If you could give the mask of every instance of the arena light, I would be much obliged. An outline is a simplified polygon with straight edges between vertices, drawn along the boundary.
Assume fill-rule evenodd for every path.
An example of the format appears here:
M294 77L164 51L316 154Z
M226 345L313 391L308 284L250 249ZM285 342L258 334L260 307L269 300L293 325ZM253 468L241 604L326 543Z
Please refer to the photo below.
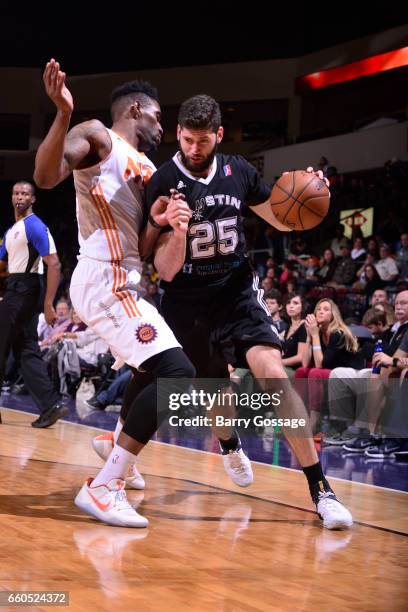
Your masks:
M408 66L408 47L404 47L393 51L377 55L361 60L336 67L302 76L297 78L295 84L295 90L297 94L335 84L352 80L373 74L405 66Z

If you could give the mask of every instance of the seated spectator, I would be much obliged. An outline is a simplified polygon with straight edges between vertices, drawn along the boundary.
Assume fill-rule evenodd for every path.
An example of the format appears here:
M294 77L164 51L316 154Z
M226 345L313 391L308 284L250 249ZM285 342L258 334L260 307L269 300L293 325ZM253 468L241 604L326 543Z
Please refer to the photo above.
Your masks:
M374 266L375 262L374 258L371 254L367 254L362 265L358 268L356 272L356 276L358 280L357 282L361 284L362 285L364 285L366 279L364 274L366 265L370 265Z
M364 279L362 287L363 290L366 295L371 296L375 291L383 286L383 282L380 278L376 269L373 265L369 264L364 265L364 270L362 276Z
M372 256L374 261L377 261L379 258L379 245L377 240L375 237L371 237L368 239L367 246L367 254L371 255Z
M286 314L290 321L290 324L283 337L282 354L282 362L290 378L293 378L296 368L302 365L302 363L306 356L307 344L306 345L307 335L305 324L304 315L305 305L303 299L299 293L291 293L286 296L285 301L285 306Z
M355 263L350 256L350 250L348 246L343 245L341 248L341 257L337 260L335 269L332 281L326 284L332 287L337 288L351 285L354 279L355 275Z
M408 233L403 233L400 237L400 244L397 250L396 257L396 261L401 279L408 280Z
M307 350L301 367L295 371L295 379L307 378L311 382L308 386L309 396L309 405L312 429L316 431L320 418L320 413L323 396L323 387L320 381L329 379L331 370L340 366L360 369L364 365L357 340L345 324L336 303L329 299L320 299L316 305L313 314L307 315L305 325L307 333Z
M367 395L368 385L362 379L373 379L371 368L340 367L333 370L330 377L329 392L329 409L332 428L337 429L337 434L333 433L334 441L329 436L328 443L344 444L343 448L349 452L364 453L367 448L381 440L375 434L378 418L381 411L383 392L381 384L374 388L374 394ZM398 324L394 330L384 330L379 337L383 340L383 358L375 354L372 358L374 363L380 361L385 364L394 356L399 356L398 349L408 329L408 290L397 295L395 306L395 314ZM370 318L366 316L366 322L370 322ZM371 318L373 322L375 312Z
M394 308L392 306L389 302L387 293L385 289L376 289L371 298L371 308L367 310L363 317L362 323L366 326L365 317L369 316L375 312L384 312L386 316L387 326L390 327L394 324L395 320Z
M74 309L72 307L70 314L70 321L65 330L58 332L54 332L51 337L53 343L60 341L65 338L69 338L71 333L83 331L87 328L87 325L83 322L81 320Z
M320 260L318 270L317 268L316 275L317 280L320 284L324 284L332 280L336 266L335 256L331 248L329 248L324 251L323 255Z
M292 261L288 259L285 259L282 265L282 271L279 277L279 282L280 290L284 292L287 287L287 282L293 278L294 278Z
M386 245L382 245L380 248L380 258L375 265L377 271L382 281L388 284L392 284L398 276L399 271L395 261L390 254L390 248Z
M374 312L365 318L365 325L369 330L374 340L381 338L388 328L386 317L384 312Z
M273 289L265 294L264 298L269 311L272 317L274 327L275 327L281 340L288 327L287 322L283 319L281 317L283 309L282 295L279 290Z
M354 240L353 247L351 251L351 258L357 263L363 262L365 258L366 252L366 250L363 245L363 239L360 237L356 237Z
M108 406L114 404L121 396L122 398L127 385L130 381L132 377L132 370L126 365L118 371L114 379L106 389L100 391L88 400L85 400L85 404L92 408L95 408L99 410L103 410Z
M65 331L68 326L71 322L69 305L66 301L60 300L56 305L55 309L57 318L53 325L48 325L43 314L40 315L37 329L38 333L40 347L48 348L54 341L53 336Z
M343 246L350 247L350 242L344 234L345 230L345 226L341 223L336 226L335 233L335 238L331 242L330 247L336 257L342 256L341 250Z

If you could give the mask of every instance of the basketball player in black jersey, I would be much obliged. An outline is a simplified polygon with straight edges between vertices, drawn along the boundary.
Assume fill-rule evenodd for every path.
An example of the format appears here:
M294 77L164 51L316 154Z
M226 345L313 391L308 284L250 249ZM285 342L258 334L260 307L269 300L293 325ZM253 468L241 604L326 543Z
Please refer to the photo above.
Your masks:
M209 96L199 95L186 100L180 108L177 131L179 150L172 159L159 168L149 182L147 190L147 206L151 206L158 196L179 193L171 198L167 211L167 219L182 214L183 208L190 219L188 223L174 223L161 229L149 219L159 235L155 249L154 262L163 283L162 314L196 368L198 377L228 377L227 365L248 367L268 392L282 390L280 406L274 408L280 417L303 419L307 422L307 413L302 401L289 382L281 361L280 342L263 299L257 275L253 273L245 257L245 244L243 228L243 215L248 206L263 211L272 189L262 181L254 167L242 157L218 153L217 148L223 137L219 104ZM308 425L307 436L297 436L286 430L287 438L307 478L312 498L325 527L332 529L351 527L352 519L350 513L336 498L322 470ZM239 439L235 431L231 438L222 442L223 452L232 453L239 447ZM285 230L277 221L273 220L275 226Z

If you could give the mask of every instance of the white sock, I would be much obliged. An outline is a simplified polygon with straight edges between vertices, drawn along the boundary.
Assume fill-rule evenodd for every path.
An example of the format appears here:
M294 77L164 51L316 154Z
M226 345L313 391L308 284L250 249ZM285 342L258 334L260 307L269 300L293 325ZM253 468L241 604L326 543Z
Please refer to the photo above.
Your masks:
M118 440L119 435L121 432L123 427L123 423L122 423L120 418L119 417L114 431L113 438L114 436L114 443L116 444Z
M120 446L115 444L105 464L93 481L92 486L97 486L109 483L110 480L115 479L120 479L124 480L126 478L130 464L135 461L135 455Z

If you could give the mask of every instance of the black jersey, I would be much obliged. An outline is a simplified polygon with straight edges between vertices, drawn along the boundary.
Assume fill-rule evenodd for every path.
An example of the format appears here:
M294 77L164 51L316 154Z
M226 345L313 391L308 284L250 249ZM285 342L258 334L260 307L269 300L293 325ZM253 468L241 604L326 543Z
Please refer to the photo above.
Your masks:
M183 167L176 153L173 159L167 162L156 171L148 183L146 191L146 201L148 210L159 195L169 195L170 189L174 188L183 193L193 213L189 223L185 261L183 267L171 282L161 282L161 286L168 292L180 292L212 286L223 286L231 276L245 261L245 240L243 228L243 214L247 206L259 204L268 199L272 187L263 182L255 168L241 156L216 154L211 173L205 178L194 177Z

